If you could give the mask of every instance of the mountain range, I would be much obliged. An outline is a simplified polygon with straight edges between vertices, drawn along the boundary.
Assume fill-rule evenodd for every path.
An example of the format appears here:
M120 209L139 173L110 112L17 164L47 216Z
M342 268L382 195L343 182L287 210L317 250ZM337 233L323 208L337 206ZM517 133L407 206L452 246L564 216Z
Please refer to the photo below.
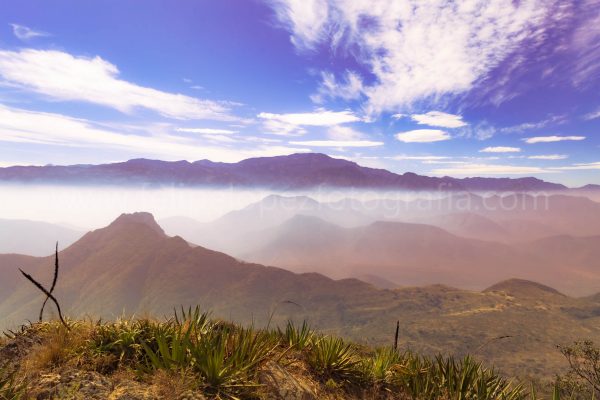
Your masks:
M293 190L320 187L378 189L422 191L450 191L455 190L478 191L551 191L568 190L565 185L547 182L532 177L516 178L485 178L475 177L460 179L448 177L431 177L419 175L409 172L398 174L382 169L367 168L347 160L334 158L318 153L300 153L286 156L265 157L248 159L235 163L225 163L202 160L194 162L178 161L173 162L143 159L135 159L124 162L98 165L42 166L17 166L0 168L0 182L60 184L80 184L123 185L240 187L258 187L282 190Z
M228 253L241 259L282 267L297 272L318 272L333 278L361 278L370 274L369 282L381 281L384 288L390 282L403 285L420 285L438 283L479 290L497 281L515 276L541 281L572 295L587 295L600 288L600 277L595 256L600 245L600 204L586 198L559 194L541 197L519 194L485 197L472 194L457 193L443 198L419 199L408 201L392 199L361 201L349 199L332 202L320 202L305 196L286 197L271 195L242 209L230 212L211 222L200 222L180 217L162 219L160 223L169 234L181 236L189 242Z
M179 237L168 237L149 213L124 214L108 226L88 233L72 245L59 253L61 269L55 293L67 315L73 317L114 318L120 315L141 314L162 315L171 313L174 307L200 304L218 317L243 323L265 326L272 316L272 325L279 325L290 319L297 321L308 320L313 327L366 343L380 345L392 343L396 320L401 321L400 346L430 354L437 352L460 354L470 353L486 359L508 373L550 377L564 366L561 355L555 350L555 345L575 340L600 336L600 302L597 295L579 299L566 296L544 285L524 280L507 280L482 291L462 290L440 285L382 290L356 279L333 280L317 273L297 274L278 268L243 262L225 254L189 244ZM52 280L53 258L12 255L0 255L0 320L5 327L36 318L43 295L18 274L18 266L46 285ZM391 229L385 223L367 229Z

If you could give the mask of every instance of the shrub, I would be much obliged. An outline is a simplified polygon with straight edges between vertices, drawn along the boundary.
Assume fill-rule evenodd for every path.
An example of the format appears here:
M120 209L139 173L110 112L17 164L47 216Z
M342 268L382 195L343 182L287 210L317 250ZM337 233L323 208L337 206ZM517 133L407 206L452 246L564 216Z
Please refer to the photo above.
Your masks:
M14 372L11 372L7 366L0 365L0 400L18 400L24 397L25 389L25 385L17 380Z

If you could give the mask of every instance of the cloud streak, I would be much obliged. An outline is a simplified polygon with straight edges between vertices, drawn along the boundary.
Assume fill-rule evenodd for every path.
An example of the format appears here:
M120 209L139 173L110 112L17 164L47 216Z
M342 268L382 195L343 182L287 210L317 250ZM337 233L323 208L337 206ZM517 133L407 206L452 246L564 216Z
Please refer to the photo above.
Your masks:
M66 101L80 101L109 107L125 113L131 113L138 108L151 110L165 117L177 119L199 119L232 120L229 108L226 104L209 100L203 100L181 94L171 93L137 85L119 78L119 71L116 66L98 56L92 58L75 56L62 51L25 49L20 51L0 51L0 77L7 83L26 91L37 93L53 100Z
M44 37L51 36L49 33L32 29L26 26L14 23L9 25L11 25L13 30L13 34L21 41L28 41L37 37Z
M497 146L495 147L487 147L483 149L480 150L480 152L487 153L512 153L521 152L521 149L516 147Z
M523 139L526 143L530 144L543 143L548 143L564 141L579 141L587 139L585 136L540 136L538 137L532 137Z
M157 157L172 160L184 159L193 160L206 158L218 161L236 162L249 157L282 155L305 151L306 149L275 145L269 145L263 144L250 148L208 146L198 140L159 133L141 135L121 132L101 127L88 120L74 118L54 113L44 113L17 109L0 105L0 142L19 143L76 148L83 147L106 151L126 151L128 155ZM230 138L223 135L213 135L222 138Z

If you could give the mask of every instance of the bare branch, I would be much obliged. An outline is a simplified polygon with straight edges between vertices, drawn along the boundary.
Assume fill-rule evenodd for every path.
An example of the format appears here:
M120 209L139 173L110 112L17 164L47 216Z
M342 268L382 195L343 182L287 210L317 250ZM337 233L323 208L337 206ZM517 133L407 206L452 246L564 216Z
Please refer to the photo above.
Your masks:
M27 279L46 295L49 299L53 301L57 308L59 316L61 322L66 328L66 329L70 331L70 328L63 318L61 309L59 304L55 297L48 291L30 275L25 272L21 269L19 269L23 276Z

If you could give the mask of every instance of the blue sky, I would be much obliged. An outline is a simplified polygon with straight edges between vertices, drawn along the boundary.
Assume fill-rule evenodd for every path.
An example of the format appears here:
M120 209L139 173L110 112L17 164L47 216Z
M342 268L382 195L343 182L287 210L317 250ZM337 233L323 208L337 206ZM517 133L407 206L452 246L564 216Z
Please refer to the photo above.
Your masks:
M174 160L208 159L231 162L250 157L315 151L398 172L411 171L427 175L478 176L533 176L574 186L600 182L600 6L599 0L460 1L306 0L196 0L139 2L118 0L93 2L23 0L4 4L0 19L0 166L113 162L140 157Z

